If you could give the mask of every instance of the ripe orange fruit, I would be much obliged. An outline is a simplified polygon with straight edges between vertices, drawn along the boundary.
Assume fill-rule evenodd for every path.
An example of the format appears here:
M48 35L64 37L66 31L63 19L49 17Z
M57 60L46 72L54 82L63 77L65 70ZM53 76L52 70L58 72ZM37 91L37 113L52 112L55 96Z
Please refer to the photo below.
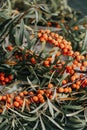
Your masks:
M53 87L53 84L51 83L49 83L48 86L49 89Z
M8 77L10 81L14 78L12 77L14 76L10 75Z
M22 93L21 91L19 94L20 97L23 97L24 95L23 91Z
M16 101L20 101L21 97L20 99L20 96L16 96L15 99Z
M34 96L33 99L33 101L37 102L38 101L38 97L36 96Z
M33 56L30 60L32 64L36 64L36 61L34 57Z
M63 93L64 92L64 88L60 87L58 90L59 93Z
M0 102L2 100L2 96L0 94Z
M44 90L38 90L38 93L42 95L44 94Z
M7 83L9 82L9 78L7 77L3 80Z
M13 49L12 45L9 45L7 48L8 51L12 51Z
M15 107L19 107L19 102L16 101L13 103Z
M7 97L4 95L3 97L2 95L2 100L6 101Z

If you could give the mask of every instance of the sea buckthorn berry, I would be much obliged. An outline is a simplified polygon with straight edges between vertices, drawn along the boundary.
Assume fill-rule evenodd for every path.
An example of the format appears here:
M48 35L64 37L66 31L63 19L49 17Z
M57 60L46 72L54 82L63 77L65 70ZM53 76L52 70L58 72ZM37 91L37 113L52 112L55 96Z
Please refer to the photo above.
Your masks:
M64 88L64 93L68 93L69 91L68 87Z
M39 101L42 103L44 103L46 101L43 99Z
M62 84L64 85L68 82L66 80L62 80Z
M38 90L38 93L42 95L44 94L44 90Z
M20 106L22 106L24 101L23 100L19 100L18 102Z
M34 57L33 56L30 60L32 64L36 64L36 61Z
M2 100L2 96L0 94L0 102Z
M7 48L8 51L12 51L13 49L12 45L9 45Z
M43 35L40 33L37 34L39 38Z
M24 96L25 95L28 95L28 91L24 90L26 91L23 91Z
M10 75L8 77L10 81L14 78L12 77L14 76Z
M20 97L23 97L24 95L23 91L22 93L21 91L19 94Z
M11 103L11 98L9 96L7 99L8 104L9 103Z
M79 85L81 84L81 81L77 81L76 84Z
M21 99L20 96L16 96L15 99L17 101L19 101Z
M20 103L16 101L13 103L15 108L16 106L18 108L20 104L18 104Z
M3 86L6 85L6 82L2 81L1 83Z
M52 82L51 84L50 82L48 85L48 88L52 88L53 86Z
M31 91L30 93L29 91L29 95L33 95L35 94Z
M0 79L2 81L4 81L5 77L4 79L4 76L1 76Z
M3 97L2 95L2 100L6 101L7 97L4 95Z
M4 112L2 111L4 110L0 108L0 113Z
M7 83L9 82L9 78L7 77L3 80Z
M64 92L64 88L60 87L58 90L59 93L63 93Z
M48 62L47 60L43 62L44 66L49 67L49 60Z
M70 87L68 87L68 92L71 93L72 92L72 88Z
M76 88L77 90L80 89L80 85L76 85Z
M72 82L76 80L76 77L74 76L72 76L71 79Z
M83 65L82 67L81 65L80 70L85 71L86 69Z
M87 67L87 61L85 61L84 60L83 65Z
M35 96L33 97L33 101L38 102L38 98L39 97Z

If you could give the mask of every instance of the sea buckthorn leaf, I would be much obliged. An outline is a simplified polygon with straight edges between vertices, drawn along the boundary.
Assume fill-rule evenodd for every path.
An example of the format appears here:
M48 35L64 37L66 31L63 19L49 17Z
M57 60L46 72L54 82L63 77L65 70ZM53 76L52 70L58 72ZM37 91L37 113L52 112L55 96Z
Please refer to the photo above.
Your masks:
M74 116L85 110L85 108L83 108L75 112L67 114L65 115L68 117Z
M49 99L47 99L47 101L50 113L53 118L54 116L54 112L53 108Z
M28 113L35 113L39 111L40 109L46 105L46 103L44 103L42 104L34 110Z
M66 106L68 105L66 105L63 105L63 108L70 109L79 110L84 108L82 106L78 106L76 105L77 106L72 105L74 106L70 105Z
M21 20L20 26L20 30L19 39L19 43L20 41L19 45L22 45L23 43L24 31L24 22L25 21Z
M54 124L55 126L61 130L63 130L65 129L61 127L54 119L47 115L43 114L44 116L48 118L50 122Z
M35 130L37 129L39 122L39 121L38 119L35 125L32 129Z
M44 123L40 115L40 119L42 130L46 130Z
M87 46L87 29L86 32L84 42L82 49L83 50L85 50Z
M10 110L16 114L23 119L27 121L31 121L30 122L37 120L39 118L37 116L33 117L34 116L31 117L23 115L22 116L23 112L22 114L10 108Z

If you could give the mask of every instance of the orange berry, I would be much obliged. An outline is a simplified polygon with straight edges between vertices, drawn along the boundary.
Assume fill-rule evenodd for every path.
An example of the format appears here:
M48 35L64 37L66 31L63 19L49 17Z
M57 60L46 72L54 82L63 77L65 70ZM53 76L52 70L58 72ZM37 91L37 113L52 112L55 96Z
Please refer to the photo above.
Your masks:
M28 95L28 93L26 90L24 91L23 92L24 95Z
M7 48L8 51L12 51L13 49L12 45L9 45Z
M23 104L23 100L19 100L18 102L21 107Z
M74 84L73 83L72 88L76 88L76 84Z
M40 33L37 34L39 38L40 37L43 35Z
M5 77L4 79L4 76L0 76L0 80L3 81L4 81Z
M16 96L15 99L17 101L19 101L21 99L20 96Z
M25 95L23 94L25 93L21 92L20 91L19 96L23 97Z
M18 108L19 106L19 102L16 101L12 104L14 104L14 106Z
M40 41L43 42L45 41L44 37L40 37Z
M34 93L33 92L29 92L30 95L34 95Z
M85 61L84 60L83 65L87 67L87 61Z
M77 90L81 88L80 87L79 85L76 85L76 88Z
M38 90L38 93L42 95L44 94L44 90Z
M32 64L36 64L36 61L34 57L33 56L30 60Z
M2 96L0 94L0 102L2 100Z
M0 83L3 85L7 84L3 81Z
M53 86L52 82L51 84L50 82L48 85L48 88L52 88Z
M6 101L7 97L4 95L3 97L2 95L2 100Z
M11 103L11 98L9 96L7 99L8 104L9 103Z
M12 77L14 76L10 75L8 77L10 81L14 78Z
M69 91L68 87L64 88L64 93L68 93Z
M68 87L68 92L71 93L72 92L72 88L70 87Z
M79 27L78 26L74 26L73 29L75 30L79 30Z
M58 90L59 93L63 93L64 92L64 88L60 87Z
M76 83L77 85L81 85L79 84L82 82L78 81Z
M38 97L36 96L34 96L33 99L33 101L37 102L38 101Z
M46 101L43 99L39 101L42 103L44 103Z
M43 62L44 66L48 66L49 64L49 60L48 62L47 60Z
M9 78L7 77L3 80L7 83L9 82Z
M75 81L76 78L74 77L76 76L72 76L71 79L72 82Z
M62 80L62 84L64 85L68 82L66 80Z
M43 99L43 98L42 94L38 94L37 96L39 99Z
M0 113L4 112L2 111L4 110L0 108Z
M81 65L80 70L85 71L85 67L83 65L82 67Z

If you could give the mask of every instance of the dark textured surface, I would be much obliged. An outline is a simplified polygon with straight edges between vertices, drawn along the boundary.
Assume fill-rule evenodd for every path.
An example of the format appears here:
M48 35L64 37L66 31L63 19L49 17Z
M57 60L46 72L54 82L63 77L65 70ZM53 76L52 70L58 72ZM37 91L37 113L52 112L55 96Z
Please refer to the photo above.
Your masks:
M68 0L69 5L77 10L78 10L82 11L86 16L87 14L87 0Z

